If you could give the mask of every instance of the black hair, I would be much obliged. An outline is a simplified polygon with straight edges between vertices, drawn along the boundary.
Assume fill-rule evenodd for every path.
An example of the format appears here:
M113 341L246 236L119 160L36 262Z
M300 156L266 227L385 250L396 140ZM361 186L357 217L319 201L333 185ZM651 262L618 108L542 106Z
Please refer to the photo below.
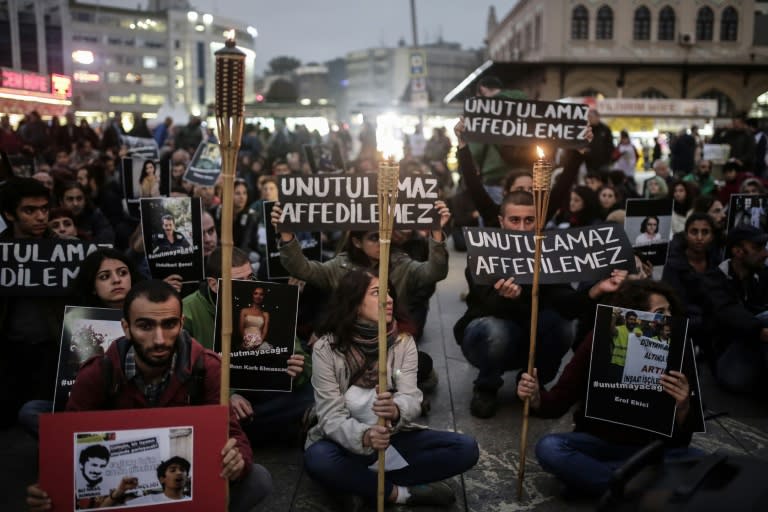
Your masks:
M640 280L626 280L622 283L617 291L607 296L605 300L607 304L628 309L643 311L649 310L649 299L652 294L657 294L666 298L670 305L670 312L672 316L680 316L684 314L684 310L681 302L673 288L666 283L649 279L644 279Z
M689 182L686 182L680 179L673 181L669 188L669 197L673 199L674 203L674 211L679 214L684 215L691 209L695 200L698 195L698 188L694 186ZM678 186L682 186L686 192L686 197L684 203L678 203L674 198L674 191Z
M141 282L133 285L131 289L125 297L123 305L123 316L126 321L130 323L130 307L133 301L139 298L144 298L153 303L161 303L165 302L171 298L174 298L178 301L180 313L182 310L182 302L180 294L169 284L161 280L154 279Z
M596 219L600 218L600 205L596 192L589 187L581 185L576 187L571 191L582 199L583 203L583 207L581 211L577 212L569 212L576 218L577 224L573 227L589 225Z
M217 279L222 277L222 249L218 246L208 257L205 267L205 273L206 277L215 278ZM250 263L248 256L244 251L236 247L232 247L232 267L239 267L247 263Z
M502 89L503 85L501 81L498 77L491 75L486 75L479 80L476 87L483 87L491 89Z
M316 334L332 334L334 338L334 347L341 352L345 352L351 343L358 315L357 311L364 299L371 280L378 277L371 271L358 269L350 272L343 276L331 296L325 312L315 329ZM399 322L405 319L405 315L399 307L394 287L390 284L388 288L388 294L392 297L394 305L394 318Z
M144 279L137 269L136 265L124 254L117 250L109 248L103 248L95 251L90 254L82 261L77 277L71 287L72 295L76 297L81 298L85 306L96 307L106 307L103 301L95 294L94 289L96 280L96 276L102 263L106 259L112 259L120 261L126 265L131 276L131 286L132 288Z
M182 467L183 470L188 474L190 470L191 466L190 462L186 459L182 457L178 456L174 456L163 462L157 467L157 476L158 480L164 477L167 470L171 465L176 464ZM163 489L165 486L163 483Z
M174 224L175 225L175 220L172 214L166 213L161 216L161 222L167 220L171 220Z
M12 178L5 183L0 190L0 207L3 213L9 213L15 217L17 209L21 203L22 199L31 197L34 198L45 198L50 200L50 191L40 182L32 178Z
M534 206L534 201L533 194L527 191L517 190L518 191L513 191L505 195L499 207L499 214L503 216L506 209L507 205L528 206Z
M625 315L625 318L634 317L638 317L637 313L634 311L627 311Z
M693 204L693 208L694 212L707 213L712 207L715 201L718 201L718 199L711 195L703 195L698 197L697 197Z
M145 160L142 167L139 179L139 183L141 184L146 176L148 176L147 169L148 165L151 164L153 165L155 172L156 177L159 169L158 165L155 161L151 160Z
M708 223L714 235L717 231L717 227L715 224L715 222L710 215L704 212L693 212L686 220L684 230L686 233L693 222L700 221L704 221Z
M525 171L515 170L508 173L504 179L503 184L503 189L505 193L510 191L510 189L513 185L516 180L522 177L528 177L532 178L532 173L529 171Z
M361 242L369 231L350 231L347 235L347 239L343 249L347 254L348 257L351 262L359 266L365 267L369 267L376 263L370 259L366 253L359 247L355 245L354 240Z
M97 458L103 460L110 461L110 451L106 446L97 444L89 446L82 450L79 455L79 464L85 464L90 458Z
M656 220L657 224L657 228L656 232L659 233L660 229L660 222L658 217L654 215L649 215L651 216L646 216L644 220L642 222L640 228L641 233L645 233L646 232L647 224L650 219L652 219Z

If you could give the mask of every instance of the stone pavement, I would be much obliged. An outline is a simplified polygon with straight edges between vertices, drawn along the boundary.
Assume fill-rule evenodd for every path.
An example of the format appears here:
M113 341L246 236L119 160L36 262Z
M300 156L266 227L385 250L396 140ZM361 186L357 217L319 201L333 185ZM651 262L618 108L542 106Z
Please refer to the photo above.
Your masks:
M558 496L559 486L553 478L543 472L536 462L532 447L540 436L548 432L571 430L570 414L557 421L532 418L530 423L524 500L518 502L516 492L522 408L514 393L514 373L509 373L500 394L501 407L495 418L481 421L468 414L475 371L464 359L452 333L452 326L466 307L459 297L465 286L463 274L465 263L465 254L452 252L449 277L439 284L432 300L427 329L420 347L432 355L440 381L436 391L430 395L432 406L425 422L434 428L456 430L473 436L479 441L481 456L475 468L452 482L459 500L449 511L497 512L525 510L550 511L592 509L593 503L565 501ZM694 436L694 445L709 451L721 449L731 453L748 454L768 458L768 403L727 394L716 388L707 368L699 368L705 407L708 411L729 413L708 423L708 433ZM275 491L259 510L274 512L302 511L335 512L340 510L339 504L307 476L302 467L302 454L298 446L288 447L260 447L255 450L256 460L266 466L273 475ZM37 470L36 444L18 429L14 428L0 433L0 512L23 511L23 486L34 481ZM422 511L438 510L421 507Z

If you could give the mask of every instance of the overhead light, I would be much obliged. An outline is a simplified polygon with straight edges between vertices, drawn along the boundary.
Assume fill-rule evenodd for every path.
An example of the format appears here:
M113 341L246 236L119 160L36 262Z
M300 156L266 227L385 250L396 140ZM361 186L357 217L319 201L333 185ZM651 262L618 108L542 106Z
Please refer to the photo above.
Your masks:
M189 22L193 23L197 21L198 19L198 13L195 11L189 11L187 14L187 18Z
M311 99L307 98L304 98L300 100L300 104L304 106L307 106L311 104Z
M254 38L258 36L258 32L256 28L252 26L249 25L247 28L247 31L250 36Z
M199 24L195 26L195 30L199 32L203 32L205 30L205 26L200 24Z
M235 40L236 36L236 33L235 29L230 29L223 32L223 36L225 40Z
M203 14L202 19L204 24L209 25L213 22L213 17L211 14L205 13L207 14Z
M328 102L329 101L325 98L321 98L317 100L320 105L326 105Z
M74 62L81 64L92 64L95 60L93 52L88 50L77 50L72 52L72 58Z

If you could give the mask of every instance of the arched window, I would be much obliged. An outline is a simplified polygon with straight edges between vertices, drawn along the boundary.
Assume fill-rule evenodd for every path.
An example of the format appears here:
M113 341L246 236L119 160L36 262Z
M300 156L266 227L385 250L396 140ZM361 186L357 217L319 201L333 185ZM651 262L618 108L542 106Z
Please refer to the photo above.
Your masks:
M587 9L582 5L578 5L572 10L571 38L574 40L587 40L589 37L589 14Z
M717 100L718 106L718 117L732 117L735 112L735 106L731 98L722 92L716 89L711 89L703 94L699 95L697 99L713 99Z
M661 41L673 41L675 38L675 26L676 20L675 11L669 6L665 6L659 13L658 40Z
M721 41L736 41L738 36L738 13L734 7L728 7L723 10L721 19L720 38Z
M634 14L633 33L633 39L637 41L646 41L650 40L651 15L649 10L646 6L641 6L635 10Z
M659 90L653 87L650 87L640 92L639 96L640 98L663 99L667 99L668 96Z
M698 10L696 22L696 41L713 41L713 36L714 14L711 8L705 6Z
M596 29L596 39L601 40L613 40L613 10L608 6L604 5L597 10Z

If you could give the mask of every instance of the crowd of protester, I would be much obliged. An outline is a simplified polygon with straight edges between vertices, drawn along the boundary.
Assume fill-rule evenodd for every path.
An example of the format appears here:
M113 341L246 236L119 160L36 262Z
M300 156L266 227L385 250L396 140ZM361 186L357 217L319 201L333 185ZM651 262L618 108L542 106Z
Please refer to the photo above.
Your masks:
M281 231L278 242L281 262L301 291L297 337L285 371L295 380L291 393L238 393L231 396L230 440L222 452L222 471L245 508L262 499L271 486L266 470L252 461L250 445L305 437L305 462L309 475L336 492L371 499L375 494L375 476L365 468L375 460L374 450L393 446L411 465L388 473L385 493L393 503L447 505L455 494L443 480L470 469L478 460L478 444L469 436L421 428L416 419L429 412L427 393L438 384L430 356L416 348L429 320L429 299L448 272L448 235L457 251L465 247L460 227L475 225L530 232L537 221L533 202L530 148L465 143L462 120L454 129L458 142L459 181L447 169L452 146L445 129L435 129L428 140L420 127L405 142L404 169L438 178L442 194L435 207L439 230L395 232L390 267L391 318L388 324L388 354L399 374L388 390L375 389L375 334L379 252L378 231L322 234L327 259L313 262L302 253L297 232ZM184 397L163 395L178 364L192 368L199 353L212 368L216 294L223 271L219 236L222 221L221 186L196 186L183 177L197 146L216 137L196 116L181 126L168 117L151 130L139 119L128 133L121 127L119 114L96 129L70 115L46 122L32 111L17 128L0 119L0 144L8 174L0 198L5 228L2 240L61 238L112 244L87 256L68 295L52 297L0 297L0 340L4 347L0 411L3 428L17 422L37 436L37 414L51 410L64 305L78 305L122 309L127 336L110 347L109 356L128 383L120 407L176 406ZM635 275L619 270L599 282L542 286L534 373L526 373L532 288L504 278L491 286L475 284L467 271L466 311L453 328L464 357L478 370L469 412L479 419L493 417L502 405L498 396L506 372L517 371L517 394L531 401L533 413L554 418L583 401L596 302L689 317L691 336L700 356L724 388L737 393L758 393L768 374L768 302L766 233L747 224L724 231L731 194L765 194L765 178L753 132L739 119L715 137L732 144L733 157L722 167L723 181L714 180L712 162L702 160L698 135L681 134L669 160L654 160L654 175L638 185L634 172L640 155L623 131L616 142L594 108L589 112L590 142L586 148L559 151L557 172L545 221L549 230L623 221L626 198L668 198L672 206L672 241L662 283L651 281L642 261ZM234 186L232 279L266 279L266 226L279 223L280 206L265 212L263 203L276 200L279 176L311 173L303 147L322 143L339 147L348 173L377 172L375 128L366 122L356 142L344 126L323 137L301 125L291 130L278 121L273 132L258 125L245 127ZM153 281L146 262L139 222L123 204L123 159L129 152L123 136L153 138L172 169L170 195L201 198L205 280L187 290L176 275ZM598 421L585 419L580 408L576 414L577 433L546 435L535 448L541 465L575 491L598 495L605 490L612 470L653 437L627 426L625 433L609 432ZM664 390L678 403L675 437L667 440L668 457L691 453L687 421L690 367L663 377ZM180 322L163 330L167 353L179 356L153 367L134 325L138 309L145 308L152 319L168 312ZM97 379L103 374L98 361L85 364L66 408L71 410L108 408ZM507 91L493 78L482 80L477 93L487 97L522 98L520 91ZM51 504L43 490L33 485L27 495L32 510L46 510ZM255 295L251 308L263 333L268 322ZM218 384L209 383L203 403L217 403ZM147 171L146 195L156 195L154 173ZM558 369L571 346L575 353L558 380ZM383 417L389 426L374 426Z

